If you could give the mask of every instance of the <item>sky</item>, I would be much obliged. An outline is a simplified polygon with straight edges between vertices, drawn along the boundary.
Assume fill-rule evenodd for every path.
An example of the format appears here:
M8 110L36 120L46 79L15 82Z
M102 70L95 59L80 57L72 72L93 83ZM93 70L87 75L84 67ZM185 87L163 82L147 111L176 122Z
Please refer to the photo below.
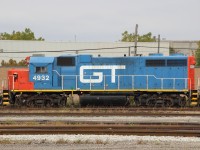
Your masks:
M36 38L43 37L46 41L87 42L115 42L120 40L122 36L120 35L126 30L130 33L134 33L136 24L138 24L138 33L141 35L151 32L155 36L160 35L161 39L174 40L200 40L200 0L0 0L0 33L6 32L11 34L13 30L18 31L22 31L26 28L30 28L35 34Z

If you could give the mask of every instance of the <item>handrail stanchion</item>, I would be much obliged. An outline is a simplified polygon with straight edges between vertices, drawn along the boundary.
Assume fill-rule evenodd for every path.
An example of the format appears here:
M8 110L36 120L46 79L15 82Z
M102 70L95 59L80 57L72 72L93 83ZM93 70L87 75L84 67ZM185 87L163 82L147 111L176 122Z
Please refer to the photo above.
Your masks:
M189 78L190 82L190 98L192 93L191 84L191 78Z
M63 86L64 82L63 79L63 75L61 75L62 79L62 89L63 91Z
M134 89L134 75L132 75L132 89Z
M187 89L187 85L186 82L187 84L187 79L185 77L185 89Z
M91 74L90 76L90 91L91 89Z
M119 82L120 76L118 74L118 91L120 87L120 80Z
M104 76L104 91L105 89L106 83L105 78L105 74Z
M78 86L77 76L76 74L76 91Z

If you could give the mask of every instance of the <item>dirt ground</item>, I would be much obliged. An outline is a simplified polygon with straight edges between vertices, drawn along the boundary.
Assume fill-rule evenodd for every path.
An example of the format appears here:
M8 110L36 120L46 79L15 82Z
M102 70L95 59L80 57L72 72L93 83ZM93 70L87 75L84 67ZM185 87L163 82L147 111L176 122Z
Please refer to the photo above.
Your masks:
M200 149L200 143L192 142L194 143L188 142L181 143L173 142L152 142L138 141L137 143L133 142L123 142L107 144L44 144L46 143L40 144L4 144L0 145L0 149L3 150L17 150L15 149L22 150L48 150L67 150L84 150L107 149L105 150L110 149L117 150L115 149L125 150L129 149L140 150L158 150L162 149L171 150L178 150L176 149L188 150L193 149L191 150L196 150Z

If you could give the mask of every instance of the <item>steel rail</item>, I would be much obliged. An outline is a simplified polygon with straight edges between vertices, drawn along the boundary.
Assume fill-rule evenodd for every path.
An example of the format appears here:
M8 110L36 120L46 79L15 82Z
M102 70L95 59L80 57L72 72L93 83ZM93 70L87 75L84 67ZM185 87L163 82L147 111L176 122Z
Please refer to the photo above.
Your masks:
M189 125L183 126L185 125L67 125L65 126L1 126L0 129L0 133L1 135L10 134L100 134L121 135L144 135L165 136L186 136L191 137L189 136L198 137L200 136L200 126L194 125L189 126Z
M183 112L173 113L175 112L2 112L1 111L0 116L200 116L200 111L199 113Z
M85 107L79 108L73 107L55 108L50 108L40 107L30 108L21 106L21 107L10 105L11 106L1 107L0 108L0 112L3 111L7 110L16 111L30 111L34 110L41 111L74 111L200 111L200 107L182 107L184 108L177 107L179 108L173 107L151 107L153 108L145 107L112 107Z

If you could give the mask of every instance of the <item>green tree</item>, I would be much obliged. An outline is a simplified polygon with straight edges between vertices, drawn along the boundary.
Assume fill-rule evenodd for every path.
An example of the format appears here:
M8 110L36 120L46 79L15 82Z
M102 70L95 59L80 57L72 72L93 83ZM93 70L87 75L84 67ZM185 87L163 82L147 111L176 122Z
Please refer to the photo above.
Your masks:
M156 39L152 37L152 33L150 31L149 33L142 35L138 35L138 42L156 42ZM135 40L136 35L133 33L128 33L128 31L124 31L126 32L122 33L122 39L119 41L126 42L134 42Z
M18 62L18 66L27 66L27 61L23 59L24 60L22 60Z
M198 46L198 50L197 48L195 55L196 61L196 66L200 66L200 41L197 42Z
M11 67L22 66L27 66L26 60L22 60L18 62L15 60L11 59L10 58L8 62L7 62L3 60L1 62L1 66L7 67Z
M129 35L128 31L124 31L126 32L122 33L122 37L121 41L124 42L133 42L135 38L135 35L130 33Z
M37 38L35 37L34 32L31 31L31 29L27 28L26 27L24 31L14 31L10 34L5 32L4 33L0 33L0 40L31 40L44 41L44 38L41 37ZM11 59L7 62L3 60L1 62L1 66L27 66L26 61L24 60L22 60L18 62L15 60Z
M7 63L3 60L2 59L1 66L7 66Z
M0 33L0 39L3 40L34 40L43 41L45 40L41 37L37 38L35 38L34 32L30 31L32 30L28 28L25 28L25 30L20 32L21 31L14 31L10 34L5 32L4 33Z

